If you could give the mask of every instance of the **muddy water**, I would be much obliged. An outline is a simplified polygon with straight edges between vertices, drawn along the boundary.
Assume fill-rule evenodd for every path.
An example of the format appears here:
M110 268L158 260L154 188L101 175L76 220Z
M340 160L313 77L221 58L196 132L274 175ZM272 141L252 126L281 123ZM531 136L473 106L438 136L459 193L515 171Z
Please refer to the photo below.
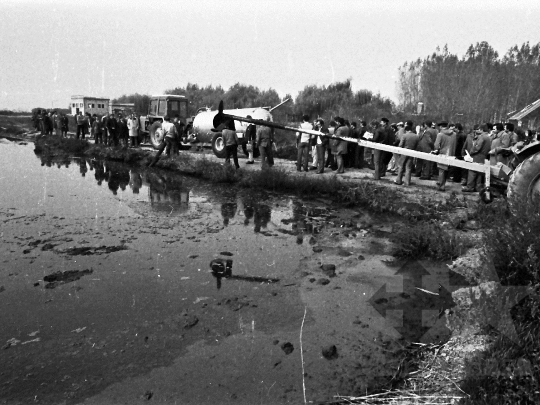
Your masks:
M339 208L324 200L303 201L287 196L211 185L170 173L84 159L53 160L34 156L32 145L0 144L0 233L0 346L0 403L51 403L130 404L151 400L163 403L295 403L327 400L338 394L358 395L394 373L396 366L395 352L409 341L430 341L444 339L447 333L438 315L442 304L419 293L415 285L434 292L445 276L444 267L429 263L409 265L394 262L388 235L400 224L360 212ZM210 262L229 264L230 273L211 272ZM321 270L321 264L335 264L335 276L331 269ZM441 282L450 289L451 281Z

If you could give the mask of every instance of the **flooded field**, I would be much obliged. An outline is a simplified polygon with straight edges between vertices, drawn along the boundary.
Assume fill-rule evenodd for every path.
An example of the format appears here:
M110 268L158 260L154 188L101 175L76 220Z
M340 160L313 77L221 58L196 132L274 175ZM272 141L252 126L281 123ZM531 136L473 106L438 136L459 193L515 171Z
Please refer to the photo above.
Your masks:
M0 404L42 403L129 404L153 402L176 404L274 404L330 401L334 395L360 394L393 375L397 367L396 353L409 341L441 341L449 335L439 314L446 304L417 288L438 292L446 274L445 266L428 263L399 263L394 260L388 236L400 222L337 206L325 199L302 200L290 196L215 185L167 172L81 158L57 161L34 155L33 146L1 141L0 146L0 347ZM452 280L447 276L443 287L452 291Z

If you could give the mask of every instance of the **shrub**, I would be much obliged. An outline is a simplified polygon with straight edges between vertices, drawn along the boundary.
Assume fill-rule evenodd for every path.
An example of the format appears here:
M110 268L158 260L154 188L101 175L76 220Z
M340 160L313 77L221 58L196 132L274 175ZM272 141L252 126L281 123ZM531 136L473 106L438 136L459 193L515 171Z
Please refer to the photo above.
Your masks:
M511 212L505 201L501 199L496 201L489 205L480 205L477 210L477 218L484 228L486 248L488 253L492 258L498 275L503 284L519 285L540 284L540 238L540 207L526 202L519 202L513 205Z
M472 242L465 236L455 231L445 229L436 223L416 223L418 224L404 227L397 232L392 237L393 241L397 246L393 256L401 258L419 259L426 258L442 261L455 259L472 246Z

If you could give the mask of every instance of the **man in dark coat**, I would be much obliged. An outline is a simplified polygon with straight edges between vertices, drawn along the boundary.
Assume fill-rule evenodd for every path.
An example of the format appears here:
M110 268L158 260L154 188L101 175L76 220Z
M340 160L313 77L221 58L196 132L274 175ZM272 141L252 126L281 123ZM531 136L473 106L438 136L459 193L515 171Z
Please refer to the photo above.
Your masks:
M247 150L247 145L242 143L242 147L245 153L247 151L248 157L246 164L254 164L255 153L256 147L256 133L257 129L255 124L249 124L246 128L245 135L247 143L252 147L250 151ZM253 118L248 114L246 118Z
M402 182L404 171L405 173L405 185L409 187L411 178L414 158L409 156L399 154L398 170L397 177L394 183L399 185L403 184ZM419 136L415 133L413 129L414 125L412 121L407 121L403 131L405 131L401 136L400 142L398 146L402 148L413 150L417 150L419 140Z
M380 178L385 176L386 169L386 165L384 164L385 152L377 149L373 149L374 161L374 179L379 180ZM389 131L388 124L389 120L386 118L381 118L380 123L378 127L375 131L372 141L375 143L388 144L389 139ZM394 141L391 138L390 141Z
M433 153L438 155L451 157L455 156L456 140L456 133L454 132L455 126L454 124L449 124L446 122L442 122L438 125L441 129L435 142ZM439 191L445 191L445 185L448 175L449 166L445 164L440 163L438 164L439 174L437 185Z
M329 142L329 138L326 136L318 136L316 140L316 144L317 162L318 165L316 174L320 174L324 172L325 160L325 152L328 148ZM329 133L328 128L326 127L323 119L319 118L316 124L316 130L322 133L327 134Z
M418 151L426 153L431 153L434 147L434 144L436 139L437 131L432 128L432 122L428 120L423 122L422 127L421 133L419 134ZM415 177L419 177L423 180L431 180L431 170L432 162L426 160L418 159L417 160Z
M114 116L115 115L111 113L107 122L108 139L109 145L110 146L115 145L113 146L118 146L117 122Z
M463 160L462 150L465 143L467 137L463 129L463 127L460 123L456 123L455 129L456 135L456 150L455 155L457 160ZM455 166L450 168L449 175L452 179L452 181L457 183L461 183L462 178L466 178L467 174L466 175L467 170Z
M485 160L489 158L489 152L491 148L491 139L487 131L487 126L484 124L483 126L475 125L473 134L469 137L467 139L462 150L465 157L468 153L474 163L479 163L484 164ZM467 186L462 188L462 192L473 192L483 190L484 174L480 172L469 170L467 182Z

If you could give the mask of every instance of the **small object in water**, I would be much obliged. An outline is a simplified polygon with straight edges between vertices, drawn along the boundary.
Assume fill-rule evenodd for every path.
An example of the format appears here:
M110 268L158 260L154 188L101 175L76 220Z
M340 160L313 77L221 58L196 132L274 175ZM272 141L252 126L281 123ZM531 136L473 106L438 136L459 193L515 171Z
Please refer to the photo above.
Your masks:
M233 256L233 253L226 251L222 251L224 252L220 252L220 255L227 256Z
M143 396L143 399L148 400L150 400L153 396L153 392L148 390L148 391L145 392Z
M324 264L320 266L324 274L329 277L335 277L336 275L336 271L335 273L336 267L334 264Z
M282 349L285 353L287 355L293 352L294 348L293 344L289 342L285 342L287 343L283 343L281 346Z
M325 278L320 278L322 279L317 280L317 284L322 285L326 285L330 283L330 280L329 280Z
M329 345L329 346L322 348L322 356L328 360L332 360L338 358L338 356L337 349L335 345Z

